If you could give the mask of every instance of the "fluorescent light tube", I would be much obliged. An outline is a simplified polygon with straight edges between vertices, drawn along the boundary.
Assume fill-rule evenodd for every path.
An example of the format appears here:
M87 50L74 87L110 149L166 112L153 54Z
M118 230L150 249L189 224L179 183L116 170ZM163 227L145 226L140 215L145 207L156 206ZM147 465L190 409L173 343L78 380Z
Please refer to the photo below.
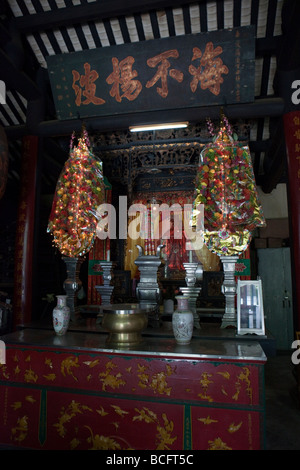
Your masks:
M129 127L130 132L136 132L153 130L172 129L179 128L183 128L187 127L189 123L187 122L176 122L172 123L152 124L147 125L133 126Z

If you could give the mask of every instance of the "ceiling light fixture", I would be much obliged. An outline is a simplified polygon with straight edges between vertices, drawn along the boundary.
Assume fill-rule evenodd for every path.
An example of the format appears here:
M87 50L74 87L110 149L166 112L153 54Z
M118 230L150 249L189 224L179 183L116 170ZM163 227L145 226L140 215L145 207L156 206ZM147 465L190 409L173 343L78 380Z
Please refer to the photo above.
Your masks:
M172 129L179 128L185 128L188 126L189 122L176 122L172 123L154 124L135 126L133 126L129 127L130 132L136 132L154 130Z

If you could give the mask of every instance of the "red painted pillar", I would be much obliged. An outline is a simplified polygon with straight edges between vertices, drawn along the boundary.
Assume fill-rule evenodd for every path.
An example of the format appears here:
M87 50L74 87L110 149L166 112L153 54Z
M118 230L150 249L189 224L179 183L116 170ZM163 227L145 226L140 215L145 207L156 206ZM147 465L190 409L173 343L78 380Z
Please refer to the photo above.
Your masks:
M300 329L300 110L288 112L283 116L287 158L288 182L289 209L290 215L290 224L292 231L291 237L292 241L292 247L291 254L293 258L292 262L294 274L294 302L296 302L294 310L296 312L295 325L295 329Z
M34 224L35 220L36 181L37 169L38 147L38 136L27 136L23 138L22 147L21 178L21 184L19 200L16 235L15 256L14 281L13 313L14 319L13 324L15 328L19 324L30 322L32 310L32 279L33 257Z

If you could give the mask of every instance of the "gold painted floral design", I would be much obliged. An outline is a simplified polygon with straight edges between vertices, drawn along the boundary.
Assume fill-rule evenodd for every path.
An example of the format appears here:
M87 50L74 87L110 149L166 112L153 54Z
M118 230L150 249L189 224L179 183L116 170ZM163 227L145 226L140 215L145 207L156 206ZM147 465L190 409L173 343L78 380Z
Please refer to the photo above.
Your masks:
M147 407L137 408L129 411L118 405L110 405L105 410L103 406L98 409L94 409L90 407L73 400L68 406L61 408L60 415L58 421L53 424L61 438L66 439L70 433L71 423L74 418L79 415L85 415L88 422L90 413L94 414L94 412L98 413L100 417L111 417L110 425L114 426L116 433L115 435L107 435L95 433L91 426L83 423L81 428L88 429L89 435L86 440L90 450L127 450L133 448L125 438L117 434L123 420L126 416L134 423L138 426L138 423L145 423L154 426L156 430L155 441L156 450L169 450L178 437L173 435L174 429L174 425L173 421L168 419L166 413L162 413L161 417L156 413ZM69 436L70 449L78 448L82 444L84 445L77 436L85 434L78 432L78 424L76 424L76 437ZM104 430L106 426L100 425ZM131 413L134 416L130 417Z
M121 385L125 385L126 383L122 378L122 374L119 372L114 375L115 374L112 374L113 369L117 368L117 365L115 364L111 361L110 361L105 364L106 371L99 374L100 381L102 382L102 390L106 391L106 388L109 387L114 389L118 389Z
M138 382L139 387L146 389L146 388L150 388L156 393L160 394L164 394L170 396L173 387L168 386L167 377L171 376L175 371L168 364L166 367L164 372L162 371L151 376L148 372L148 367L144 366L145 365L138 364L138 371L137 375L139 379L139 384Z
M134 358L126 358L126 365L123 359L118 357L110 358L104 355L97 356L86 354L70 355L63 353L55 354L51 352L33 351L18 350L13 352L11 365L0 365L0 377L4 380L14 380L43 385L44 384L71 387L70 381L63 381L70 378L84 389L99 390L99 380L102 391L111 392L123 388L126 393L139 394L139 390L144 390L147 395L163 395L167 397L177 396L178 389L174 390L177 383L177 376L181 376L186 368L185 361L180 361L175 364L159 359L154 359L150 361ZM253 404L253 387L257 380L257 374L256 367L243 367L232 364L216 366L213 362L200 365L196 362L192 362L191 381L181 382L187 385L180 390L180 399L198 399L209 402L223 402L228 403L233 402L249 404Z
M229 427L228 428L228 432L230 433L234 433L240 430L241 426L242 426L242 422L241 422L237 424L231 423Z
M61 362L61 371L62 375L66 377L68 375L72 376L75 381L78 381L78 378L74 375L73 368L77 368L81 366L80 365L78 362L78 357L77 357L72 356L68 357Z
M226 443L222 441L223 440L219 437L213 440L214 441L209 441L209 450L232 450L232 448L228 447Z
M32 382L36 383L38 379L38 375L30 368L25 371L24 378L25 382Z
M53 425L56 428L59 435L64 438L67 434L67 430L66 426L76 415L81 414L86 411L92 412L93 410L89 407L85 405L81 405L81 404L73 400L72 400L68 407L62 407L61 411L60 412L60 417L58 421L58 422Z
M137 415L133 417L133 421L143 421L148 424L155 424L157 432L156 437L156 450L170 450L170 446L175 442L177 438L176 436L172 437L171 435L174 429L174 425L173 421L169 421L165 413L162 414L163 423L160 423L157 414L152 411L147 407L143 407L142 409L135 408Z
M213 384L213 381L209 379L212 377L212 374L205 372L201 374L200 384L203 391L198 394L198 396L202 399L204 399L212 403L213 399L211 396L207 395L208 387L209 389L210 384Z
M198 421L202 422L203 424L208 425L213 423L217 423L219 421L214 419L213 419L209 416L205 417L207 418L198 418Z
M17 417L16 425L12 427L11 432L11 440L20 444L27 438L29 431L29 419L27 415ZM23 407L24 402L20 400L14 402L9 406L16 412L21 411ZM27 395L24 397L24 401L32 405L36 404L36 399L31 395Z
M251 405L253 402L253 390L251 384L250 375L251 377L250 369L247 367L243 367L241 372L238 376L238 380L236 384L237 389L236 393L233 397L236 401L238 398L241 387L242 382L245 382L247 395L249 396Z
M17 419L17 423L15 427L12 428L12 439L16 442L20 443L26 439L28 432L28 419L27 415L22 417Z

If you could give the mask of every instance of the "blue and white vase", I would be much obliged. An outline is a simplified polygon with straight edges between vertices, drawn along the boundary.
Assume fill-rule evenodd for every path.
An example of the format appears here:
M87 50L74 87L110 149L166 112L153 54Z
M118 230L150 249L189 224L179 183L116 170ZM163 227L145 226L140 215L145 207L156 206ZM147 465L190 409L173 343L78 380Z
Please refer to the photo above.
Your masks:
M57 304L55 308L53 310L53 327L56 334L60 336L64 335L67 331L69 326L70 318L70 309L67 305L67 296L65 295L57 295Z
M188 301L188 297L184 296L176 296L177 304L177 308L174 312L172 316L172 324L174 336L177 343L183 345L189 344L191 340L193 333L194 319L193 312L189 308Z

